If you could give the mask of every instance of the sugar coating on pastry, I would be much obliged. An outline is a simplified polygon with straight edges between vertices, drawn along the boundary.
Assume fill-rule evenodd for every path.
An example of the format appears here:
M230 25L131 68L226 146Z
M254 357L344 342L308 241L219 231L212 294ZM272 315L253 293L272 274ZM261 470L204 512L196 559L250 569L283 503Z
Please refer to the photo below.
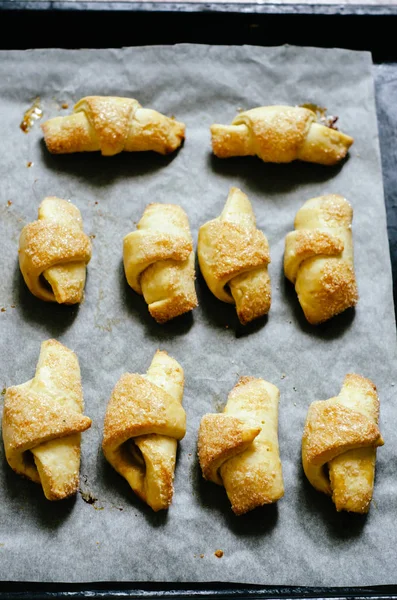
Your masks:
M52 118L41 125L47 149L54 154L100 151L103 156L111 156L124 151L130 152L141 151L154 151L161 154L167 154L172 152L180 146L185 136L185 125L173 118L168 117L154 110L143 108L136 99L108 96L88 96L77 102L71 115Z
M80 451L80 434L91 426L91 419L83 415L83 396L78 358L75 353L56 340L51 339L42 343L35 375L32 379L23 384L6 388L2 425L3 440L7 462L14 471L42 485L47 500L58 500L66 498L76 493L79 485Z
M248 198L240 189L232 187L222 212L218 217L206 223L200 227L198 239L198 257L201 272L211 292L220 300L228 303L235 304L240 323L245 324L268 313L271 305L271 284L267 266L271 262L268 241L263 232L256 228L256 221L252 206Z
M284 488L278 441L278 414L279 392L277 387L262 379L251 377L241 377L230 393L223 414L205 414L201 420L198 437L198 457L204 478L217 484L224 486L233 511L238 516L263 505L275 502L284 495Z
M123 261L126 278L128 283L133 290L144 297L150 313L158 323L163 323L192 310L197 306L197 297L195 289L195 276L193 243L187 215L179 205L170 204L152 203L147 206L142 217L137 225L137 229L125 236L123 243Z
M308 479L315 489L331 496L337 511L346 511L360 513L367 513L373 496L376 455L376 448L384 443L378 426L379 416L379 400L375 386L372 381L356 374L347 374L339 395L328 400L313 402L309 407L302 439L302 459L304 471Z
M184 437L186 430L186 416L182 404L184 385L184 374L181 365L165 352L157 350L146 375L126 373L122 375L112 392L106 412L102 446L105 457L117 472L125 478L135 493L155 511L166 509L170 506L174 490L173 485L178 441Z
M275 105L255 108L242 112L234 118L231 125L214 124L211 126L212 148L215 155L221 158L236 156L256 155L265 162L282 163L288 163L295 160L299 160L327 165L333 165L344 159L354 139L332 127L317 122L316 112L305 107Z
M315 325L325 321L356 305L358 301L358 293L354 267L352 228L353 209L347 200L340 195L330 194L307 200L297 213L295 219L295 230L287 234L285 241L284 268L285 275L295 286L299 301L308 322Z
M78 208L69 201L55 197L46 197L40 204L38 212L38 220L28 224L23 228L20 235L18 252L20 269L26 284L32 294L43 301L57 302L61 304L74 304L79 303L83 300L86 277L86 266L90 260L92 251L90 238L84 233L81 214Z

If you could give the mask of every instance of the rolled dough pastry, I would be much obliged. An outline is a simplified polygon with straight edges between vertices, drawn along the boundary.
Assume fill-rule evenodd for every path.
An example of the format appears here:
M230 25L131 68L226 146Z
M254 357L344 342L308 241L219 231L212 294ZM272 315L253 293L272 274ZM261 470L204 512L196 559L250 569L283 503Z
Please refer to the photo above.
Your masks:
M251 377L241 377L228 396L228 401L222 414L208 414L203 416L200 425L198 439L198 456L204 478L224 487L236 515L240 515L266 504L275 502L284 495L284 488L278 442L278 414L279 392L277 387L262 379Z
M219 300L236 305L237 314L241 323L245 324L269 312L271 304L271 285L268 269L270 258L268 242L264 234L256 228L255 216L250 202L247 196L238 188L232 187L223 210L220 216L206 223L200 227L198 239L198 256L200 268L204 278L210 290Z
M142 217L137 226L137 230L129 234L124 238L123 247L123 256L125 273L128 283L135 292L144 296L150 313L158 323L163 323L193 309L198 305L194 282L195 280L193 244L187 216L184 210L178 205L153 203L146 207Z
M166 154L172 152L180 146L185 136L185 125L154 110L142 108L137 100L128 98L105 96L90 96L81 99L74 107L72 115L52 118L42 124L42 128L46 145L49 151L54 154L69 153L88 151L100 151L105 156L111 156L124 151L130 152L151 150L161 154Z
M182 403L184 384L184 374L181 365L164 351L157 351L146 374L142 375L126 373L118 381L112 393L107 409L104 426L104 433L102 445L105 457L117 472L125 478L135 493L155 511L168 508L172 501L177 442L184 437L186 430L186 418Z
M308 162L332 165L344 158L353 142L353 138L335 129L317 122L317 114L308 108L288 106L267 106L254 108L236 115L231 125L212 124L211 129L213 154L221 158L236 156L256 155L265 162L282 163L288 163L297 159Z
M340 195L329 194L308 200L297 213L295 219L295 231L288 233L285 240L284 271L287 278L293 283L306 318L312 324L319 324L342 312L347 309L355 306L358 300L358 294L354 269L352 233L351 227L353 214L352 206Z
M80 452L80 434L91 426L91 419L83 415L83 397L79 364L76 354L57 341L52 339L41 343L41 350L34 378L23 384L7 388L5 396L2 428L6 459L13 470L42 485L47 500L60 500L75 494L79 484Z
M19 259L20 269L26 284L31 292L37 297L46 301L53 301L64 304L73 304L81 302L83 298L86 275L86 266L91 257L91 241L83 230L81 214L77 207L65 200L55 197L47 197L40 203L38 214L38 220L26 225L21 232L19 243Z
M375 385L369 380L357 374L348 374L345 378L340 394L336 397L323 401L314 401L309 408L302 440L302 458L304 471L311 484L319 491L332 496L336 509L360 513L368 512L373 493L376 456L376 448L384 443L378 427L379 413L379 401Z

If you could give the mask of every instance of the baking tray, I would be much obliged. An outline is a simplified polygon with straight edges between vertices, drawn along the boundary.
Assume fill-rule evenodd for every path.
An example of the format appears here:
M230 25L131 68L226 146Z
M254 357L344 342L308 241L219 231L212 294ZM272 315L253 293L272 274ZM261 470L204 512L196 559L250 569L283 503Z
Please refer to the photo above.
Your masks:
M397 151L396 139L397 123L397 49L395 35L397 20L397 5L318 5L241 3L151 2L122 2L40 1L0 0L0 21L3 32L12 31L11 42L9 37L1 36L0 49L24 49L38 47L87 48L116 47L152 44L170 44L182 42L214 44L247 44L268 46L285 44L326 47L338 47L372 51L384 187L393 278L394 303L397 307ZM0 600L82 599L161 598L187 599L268 598L318 598L397 599L397 576L396 585L354 588L267 587L227 584L191 584L129 583L49 584L0 582Z

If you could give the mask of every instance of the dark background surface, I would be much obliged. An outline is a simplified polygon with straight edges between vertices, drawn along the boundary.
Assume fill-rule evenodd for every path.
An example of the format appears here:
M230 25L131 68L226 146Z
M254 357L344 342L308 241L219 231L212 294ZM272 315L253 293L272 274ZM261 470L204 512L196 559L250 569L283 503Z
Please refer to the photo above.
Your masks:
M93 48L182 43L275 45L288 44L304 46L333 47L370 51L373 55L375 87L384 185L393 276L394 301L397 306L397 30L397 6L319 5L277 5L209 3L67 2L0 0L0 49L21 49L53 47L68 48ZM256 586L238 586L219 584L174 585L173 590L161 584L117 584L113 583L79 585L0 583L0 600L31 599L146 598L172 597L176 599L189 598L376 598L397 598L397 585L371 588L260 588ZM153 564L153 580L156 570Z

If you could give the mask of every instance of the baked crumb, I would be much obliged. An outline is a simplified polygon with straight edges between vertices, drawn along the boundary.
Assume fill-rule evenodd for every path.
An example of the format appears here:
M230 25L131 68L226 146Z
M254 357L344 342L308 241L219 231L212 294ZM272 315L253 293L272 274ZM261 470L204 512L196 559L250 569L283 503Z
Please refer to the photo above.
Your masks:
M218 558L222 558L224 554L225 553L221 550L219 549L215 551L214 555Z
M65 102L66 103L62 103L61 108L63 109L67 109L69 108L69 104Z

